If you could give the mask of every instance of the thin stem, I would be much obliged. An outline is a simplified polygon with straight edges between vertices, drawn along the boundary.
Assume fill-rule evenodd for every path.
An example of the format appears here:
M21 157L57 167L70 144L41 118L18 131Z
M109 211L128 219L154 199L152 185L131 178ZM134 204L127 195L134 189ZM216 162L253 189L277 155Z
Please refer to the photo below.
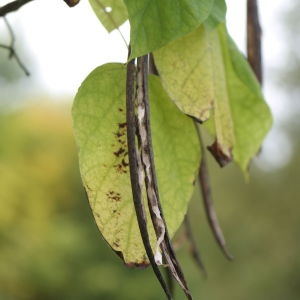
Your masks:
M23 70L26 75L26 76L30 76L30 74L28 70L24 64L19 57L15 50L15 36L13 31L8 21L4 15L3 19L8 30L10 37L11 41L9 46L1 44L0 43L0 48L1 48L5 49L9 51L9 59L14 58L15 58L17 63L22 70Z
M262 60L261 47L261 28L259 20L259 15L257 1L255 0L247 0L247 52L248 60L257 78L261 85L263 81Z
M0 8L0 17L2 17L11 12L13 12L17 10L29 2L34 1L32 0L15 0L1 7Z

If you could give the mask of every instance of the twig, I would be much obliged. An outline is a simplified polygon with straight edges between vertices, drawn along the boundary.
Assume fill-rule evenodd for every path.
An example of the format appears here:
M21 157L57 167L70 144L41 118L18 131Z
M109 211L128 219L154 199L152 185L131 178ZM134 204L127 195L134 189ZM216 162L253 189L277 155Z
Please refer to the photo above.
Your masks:
M15 38L14 33L9 23L6 18L7 17L3 17L3 19L5 23L9 33L11 40L9 47L8 45L0 44L0 48L3 48L9 51L9 59L14 58L15 58L17 63L22 70L23 70L26 75L26 76L30 76L30 73L24 64L19 57L15 50Z
M256 0L247 0L247 52L248 60L257 78L262 86L263 80L262 64L261 43L261 29L259 19L258 5Z
M17 10L29 2L34 1L32 0L15 0L1 7L0 8L0 17L2 17L9 13L13 12Z

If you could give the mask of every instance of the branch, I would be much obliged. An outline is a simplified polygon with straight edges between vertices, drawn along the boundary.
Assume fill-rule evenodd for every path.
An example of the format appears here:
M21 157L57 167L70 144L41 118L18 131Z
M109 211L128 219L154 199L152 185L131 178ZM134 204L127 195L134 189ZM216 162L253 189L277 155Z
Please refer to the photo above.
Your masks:
M7 14L13 12L17 10L26 4L34 0L15 0L1 7L0 8L0 17L4 17ZM62 0L70 7L72 7L78 4L80 0Z
M5 17L3 17L5 23L9 32L10 38L11 36L11 41L9 47L8 45L0 44L0 48L1 48L5 49L9 51L9 59L14 58L15 58L17 63L27 76L31 76L29 72L21 60L16 52L14 47L15 43L15 38L14 33L9 23Z
M14 1L9 3L1 7L0 8L0 17L4 17L7 14L11 12L13 12L17 10L29 2L34 1L32 0L16 0Z
M248 0L247 3L247 51L248 61L261 85L263 80L262 67L261 41L261 29L259 19L258 5L256 0Z

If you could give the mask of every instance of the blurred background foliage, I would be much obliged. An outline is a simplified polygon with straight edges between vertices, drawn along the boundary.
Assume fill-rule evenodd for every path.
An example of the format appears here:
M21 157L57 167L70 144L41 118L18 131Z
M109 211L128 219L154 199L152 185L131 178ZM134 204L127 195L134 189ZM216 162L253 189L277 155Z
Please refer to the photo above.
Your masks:
M163 299L163 294L150 269L130 269L124 266L118 257L111 251L102 238L96 226L80 181L76 150L72 134L72 126L70 114L71 103L63 101L62 105L54 105L52 100L42 96L40 99L30 99L30 103L11 109L2 109L0 120L0 291L0 300L95 299L116 300ZM189 213L192 220L192 226L208 272L207 279L199 272L189 254L189 249L181 229L175 239L176 247L195 299L224 300L254 299L295 300L300 298L300 207L299 170L300 160L299 117L300 107L292 111L290 120L282 124L293 145L293 154L288 164L277 170L267 170L259 167L259 160L252 165L250 182L246 183L241 173L234 164L221 170L211 158L209 162L215 205L231 251L235 258L234 262L227 262L217 247L208 228L198 193L194 194ZM286 34L285 71L277 70L277 80L292 96L282 100L292 107L299 97L300 57L295 44L294 36ZM0 55L0 86L19 80L20 71L6 61L7 55ZM296 0L294 5L285 15L285 28L300 28L300 21L297 15L299 5ZM179 290L176 299L184 299ZM1 100L7 102L0 93Z

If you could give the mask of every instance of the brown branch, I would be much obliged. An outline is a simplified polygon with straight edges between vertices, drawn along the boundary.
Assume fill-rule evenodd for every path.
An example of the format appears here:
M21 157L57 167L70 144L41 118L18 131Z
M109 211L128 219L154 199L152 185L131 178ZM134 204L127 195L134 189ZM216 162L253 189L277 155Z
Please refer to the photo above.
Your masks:
M248 60L260 84L262 84L263 78L262 65L261 42L261 29L259 19L258 5L256 0L247 0L247 52Z
M1 7L0 8L0 17L2 17L9 13L16 11L23 6L28 3L34 0L16 0L11 2ZM78 4L80 0L62 0L70 7L72 7Z
M29 2L34 1L32 0L16 0L14 1L9 3L1 7L0 8L0 17L2 17L9 13L13 12L17 10Z

